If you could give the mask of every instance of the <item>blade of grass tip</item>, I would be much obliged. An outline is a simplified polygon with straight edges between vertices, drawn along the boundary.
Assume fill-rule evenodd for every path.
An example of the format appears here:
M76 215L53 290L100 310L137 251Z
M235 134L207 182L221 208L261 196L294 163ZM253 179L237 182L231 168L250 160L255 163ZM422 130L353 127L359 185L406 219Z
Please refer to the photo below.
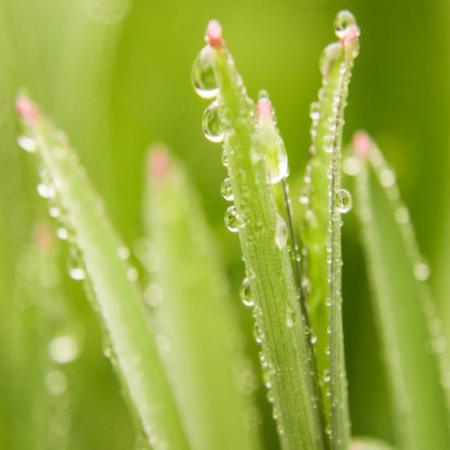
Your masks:
M269 397L273 404L273 415L276 420L281 443L284 450L323 449L323 442L309 358L308 343L308 331L305 326L297 296L297 289L289 255L286 247L287 233L286 223L278 213L269 176L269 168L272 181L281 179L287 171L287 158L279 145L274 145L275 156L268 159L268 168L264 162L264 150L256 128L254 105L247 96L241 80L222 38L220 23L211 20L207 30L208 45L202 50L193 66L193 83L198 94L204 98L212 98L218 94L218 102L209 107L205 113L207 123L211 126L212 111L217 118L219 135L224 141L225 160L230 178L226 180L231 189L234 206L229 207L225 216L225 222L230 231L239 232L251 298L254 304L253 313L256 320L255 337L262 346L261 358L266 386L270 389ZM206 127L207 137L212 127ZM270 114L266 115L270 122Z
M35 105L27 97L21 96L16 100L16 107L25 136L35 144L35 150L41 158L42 168L39 173L43 179L41 195L56 201L65 225L58 229L58 237L72 240L71 253L83 259L85 270L79 266L71 267L70 274L74 279L84 279L86 269L95 296L95 300L108 333L116 361L125 383L127 392L140 418L144 432L155 450L169 448L184 449L188 448L177 410L153 337L149 331L137 288L132 281L136 278L136 271L125 263L118 240L104 214L102 202L94 193L83 169L78 163L76 155L72 152L65 136L40 114ZM68 236L67 227L73 229L73 236Z
M167 366L192 449L205 450L259 449L254 417L255 410L251 411L249 393L256 387L248 382L254 379L250 364L237 347L241 341L236 319L232 314L224 275L219 270L216 253L212 246L211 237L197 197L190 182L164 146L159 145L152 148L148 160L149 179L145 209L148 233L159 257L159 266L149 287L147 301L153 308L156 334L165 341Z
M384 344L383 349L390 383L398 445L400 449L439 449L450 448L449 414L447 404L450 375L445 357L445 340L441 333L441 326L426 281L430 274L429 267L420 256L408 210L400 199L399 190L395 182L395 174L387 165L379 149L365 133L361 132L354 136L353 144L355 151L362 161L362 167L356 177L359 215L363 233L363 245L366 253L373 292L373 305L378 317L379 330ZM444 365L444 372L439 371L438 362Z
M360 438L356 438L352 439L352 444L351 442L350 450L395 450L395 448L384 442L380 441L376 439L362 437Z
M307 187L300 198L306 209L301 230L307 277L306 286L307 303L310 310L311 324L314 328L317 336L315 347L321 387L328 419L327 432L330 436L334 449L348 449L350 432L348 408L341 307L342 303L341 286L341 213L349 211L351 199L349 192L340 189L340 175L341 147L344 119L344 112L347 100L353 62L359 51L359 31L354 17L349 11L341 11L335 18L335 31L341 42L331 44L323 51L320 62L320 68L323 75L323 86L319 92L319 102L312 103L311 116L313 120L312 133L313 144L310 150L310 159L305 178Z

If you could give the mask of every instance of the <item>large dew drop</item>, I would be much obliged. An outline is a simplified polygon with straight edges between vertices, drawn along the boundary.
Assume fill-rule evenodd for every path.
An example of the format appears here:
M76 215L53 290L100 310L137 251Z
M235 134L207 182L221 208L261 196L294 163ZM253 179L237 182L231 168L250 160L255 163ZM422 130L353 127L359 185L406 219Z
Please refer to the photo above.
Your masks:
M326 78L334 61L339 58L342 54L343 48L342 44L337 42L338 43L333 43L327 46L323 51L320 58L319 66L322 74L324 78Z
M288 159L285 145L276 128L276 124L273 116L271 104L266 92L262 90L258 104L258 125L260 138L264 148L265 163L269 173L271 183L274 184L280 181L287 176L288 170Z
M283 217L278 213L277 212L275 235L275 240L277 245L280 250L284 248L286 246L288 235L288 231L286 223Z
M338 210L342 213L346 213L350 211L352 207L352 197L349 191L342 189L336 195L336 205Z
M227 210L225 214L225 223L228 229L232 232L237 232L239 229L239 220L237 211L235 206L230 206Z
M214 50L208 45L201 50L194 63L191 75L194 88L198 95L203 98L207 99L216 97L219 91L216 83L213 66L214 60Z
M218 102L213 102L204 112L202 121L202 125L204 133L206 138L212 142L217 143L221 143L224 139L224 134L221 128L221 123L219 115L219 107Z
M334 23L335 33L337 37L341 39L345 36L345 31L349 25L356 25L356 20L354 16L351 12L347 10L343 10L338 13L335 18Z
M223 182L221 186L221 193L224 199L228 201L232 201L234 198L234 194L232 189L231 182L230 178L226 178Z

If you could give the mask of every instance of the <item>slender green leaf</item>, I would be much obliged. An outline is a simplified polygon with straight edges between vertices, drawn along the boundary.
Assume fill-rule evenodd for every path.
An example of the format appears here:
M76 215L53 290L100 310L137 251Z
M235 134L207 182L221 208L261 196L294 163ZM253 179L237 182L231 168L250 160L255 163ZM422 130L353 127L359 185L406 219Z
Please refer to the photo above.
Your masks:
M307 185L301 197L306 207L301 230L305 256L305 269L307 276L306 293L308 307L310 311L311 323L317 337L315 347L320 384L329 421L327 431L331 437L333 449L347 449L349 445L349 420L345 366L341 307L342 303L341 286L341 212L346 212L351 207L349 194L340 188L341 170L341 147L344 119L344 111L347 103L348 89L354 57L358 54L359 45L358 38L359 32L354 17L347 11L340 11L335 20L336 33L340 38L340 42L330 44L322 53L320 64L323 77L323 86L319 92L319 102L314 102L311 107L313 145L310 150L310 161L305 178Z
M263 147L255 127L254 106L247 96L230 55L221 38L220 25L212 21L208 27L209 44L204 48L194 64L193 73L194 85L203 97L205 93L199 87L212 87L205 82L215 81L219 92L218 101L226 158L235 205L226 210L226 222L229 229L239 233L256 322L255 336L262 346L261 356L266 386L270 389L269 396L273 401L273 414L277 421L281 443L284 450L323 449L322 435L309 359L306 328L303 321L291 264L286 245L287 233L286 224L278 215L272 187L268 179L269 175L263 157ZM205 95L211 96L211 89Z
M68 236L67 228L60 228L58 233L61 238L71 237L74 246L70 251L76 255L79 251L86 269L74 266L71 270L72 278L82 279L86 270L93 288L96 303L110 338L114 355L131 399L141 420L144 432L155 450L164 448L184 449L188 447L169 385L157 352L155 341L148 328L136 286L129 280L135 278L135 269L130 268L123 260L124 254L109 223L105 218L102 203L94 193L82 167L78 165L76 156L69 147L66 137L39 113L33 103L25 97L19 97L16 105L25 134L23 138L31 150L35 150L42 159L41 175L43 179L42 195L51 198L56 196L66 226L72 230L73 236Z
M355 136L354 145L358 154L362 155L363 165L357 177L358 210L363 232L363 242L372 283L374 309L377 314L380 334L383 341L384 354L390 383L398 445L400 449L439 449L450 448L449 416L446 399L448 389L444 389L442 383L448 386L448 372L439 373L438 362L444 365L445 341L440 332L441 327L426 282L429 276L429 267L420 256L407 209L400 199L394 173L386 164L380 151L367 135L360 133Z
M154 274L146 292L146 300L153 310L156 332L159 339L165 343L167 365L190 441L193 449L208 450L259 449L254 419L252 425L249 393L255 388L255 381L249 361L245 360L238 346L241 341L236 319L230 308L230 300L224 276L219 269L211 238L197 198L189 181L164 148L156 147L149 156L149 169L150 173L145 210L149 236L159 260L158 268Z

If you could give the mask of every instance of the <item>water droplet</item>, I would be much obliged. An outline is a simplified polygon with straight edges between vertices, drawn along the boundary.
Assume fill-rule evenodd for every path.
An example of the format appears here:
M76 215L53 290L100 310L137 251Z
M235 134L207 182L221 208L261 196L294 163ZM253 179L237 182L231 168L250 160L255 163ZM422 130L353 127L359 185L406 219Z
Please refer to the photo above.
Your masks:
M161 303L163 299L163 289L158 285L154 283L150 283L147 287L144 292L144 302L150 306L155 307Z
M232 189L231 182L230 178L226 178L223 182L221 186L221 193L225 200L230 201L234 200L234 194Z
M245 306L253 306L254 302L251 296L249 278L245 277L242 283L240 294L241 299Z
M275 240L278 247L281 251L286 245L288 236L288 231L286 223L283 217L278 213L277 212L276 219Z
M130 252L128 248L121 246L118 250L118 254L119 258L123 260L127 260L130 256Z
M45 386L47 390L51 395L58 396L63 394L67 389L67 378L63 371L57 370L52 370L46 374L44 381Z
M342 213L346 213L350 211L352 207L352 198L350 192L344 189L341 189L336 195L336 205L338 210Z
M214 51L208 44L201 50L194 63L191 75L194 88L200 97L207 99L217 96L219 90L216 83L213 65L215 56Z
M54 218L56 218L60 216L60 211L58 207L51 207L49 210L49 215Z
M324 382L329 382L331 379L331 375L329 370L324 370L323 374L323 378Z
M73 361L78 357L79 351L77 343L71 336L60 336L55 338L50 342L49 347L49 353L52 359L56 362L60 364L64 364L69 363Z
M310 334L310 340L312 345L316 344L317 340L317 335L314 329L312 328L311 327Z
M320 102L312 102L310 106L310 115L311 119L315 120L319 120L320 118L320 106L321 108Z
M421 281L425 281L429 279L430 275L430 269L428 264L424 262L418 262L414 267L414 275L417 280Z
M222 142L224 138L224 134L222 130L221 121L219 115L219 106L218 102L213 102L204 112L202 120L202 125L204 133L206 138L212 142L217 143Z
M83 268L79 267L73 267L69 269L69 275L73 280L77 280L77 281L85 279L86 275L85 271Z
M37 191L38 193L42 198L51 199L55 197L55 189L53 185L51 184L39 183L37 186Z
M380 175L380 181L383 186L388 187L393 186L396 180L396 178L395 173L391 170L389 169L385 169Z
M22 135L18 137L17 142L18 144L22 149L27 151L33 153L36 151L37 147L35 140L27 136L23 135Z
M254 336L257 343L261 343L264 338L264 334L262 330L259 327L255 321L254 330Z
M333 152L334 144L334 136L332 135L325 135L323 139L323 148L326 153L330 153Z
M132 267L129 267L127 271L127 276L128 280L133 282L137 280L138 278L138 272L136 268Z
M61 227L57 229L56 232L57 237L62 240L67 240L68 236L68 232L66 228Z
M405 224L409 222L409 213L408 209L404 206L402 206L398 208L395 213L395 217L398 223L403 224Z
M334 23L335 33L338 38L343 38L345 35L346 28L350 25L356 24L356 20L354 16L351 12L347 10L343 10L338 13L335 18Z
M322 74L324 78L326 78L334 61L342 55L343 51L343 47L341 43L332 43L325 48L322 53L320 59L319 66Z
M231 206L226 210L225 217L225 223L228 229L232 232L238 232L239 228L239 219L237 211L235 206Z
M309 190L306 188L305 188L300 192L299 201L300 203L305 205L309 203L310 199L309 194Z
M351 176L353 176L357 175L360 171L362 166L362 162L360 158L353 156L345 159L343 163L343 168L344 172Z
M228 167L228 163L227 154L225 150L224 150L222 154L222 162L223 166Z
M288 307L286 310L286 322L288 327L291 328L294 326L294 311L290 308Z
M331 436L332 434L332 426L329 424L328 424L325 429L326 434Z

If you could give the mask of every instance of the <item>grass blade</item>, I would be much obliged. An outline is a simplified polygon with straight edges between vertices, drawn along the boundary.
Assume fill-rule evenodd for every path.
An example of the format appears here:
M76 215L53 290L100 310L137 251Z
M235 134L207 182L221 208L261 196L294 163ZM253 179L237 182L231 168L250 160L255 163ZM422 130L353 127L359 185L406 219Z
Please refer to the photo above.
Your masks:
M341 287L341 212L347 212L349 199L347 192L340 189L340 177L341 147L344 118L344 110L347 102L348 90L354 58L357 54L359 46L358 38L359 32L354 17L347 11L341 11L335 19L336 34L340 37L340 42L330 44L322 53L320 65L323 76L323 86L319 94L319 101L312 104L311 115L313 122L312 132L313 144L310 151L310 161L305 179L307 187L301 198L306 207L302 227L302 235L306 263L307 283L306 288L307 302L311 318L311 324L317 335L315 346L320 385L329 422L327 428L334 449L347 449L349 445L349 415L348 410L341 307L342 302Z
M444 373L439 374L438 355L444 364L445 341L439 333L440 325L425 281L429 275L429 268L420 257L408 211L400 199L398 188L395 183L395 175L385 162L381 153L367 135L360 133L355 136L354 143L355 150L363 158L363 166L357 177L359 215L363 231L363 243L369 267L369 273L372 283L374 309L378 316L380 334L384 345L384 351L391 391L398 445L399 449L439 449L450 448L449 415L446 403L446 394L442 384Z
M25 97L19 97L16 107L26 134L34 144L43 164L48 179L44 179L46 196L59 198L59 206L64 212L67 226L73 229L74 243L81 254L95 295L95 300L108 332L117 364L125 381L128 393L140 417L145 434L155 450L166 448L187 449L188 447L166 376L159 358L154 340L149 331L136 287L129 279L130 273L120 256L120 247L113 231L104 216L102 203L93 193L83 169L78 165L76 155L71 151L65 138L37 110L33 103ZM71 273L74 278L83 278L84 273L82 268L73 268ZM67 233L59 237L67 237Z
M240 334L230 308L225 279L219 270L206 222L202 215L199 202L188 179L163 147L156 147L149 156L149 180L145 212L149 237L159 258L159 267L153 276L149 289L149 302L152 306L157 335L164 338L168 350L166 356L168 368L192 448L202 450L260 449L255 428L250 422L249 380L253 378L249 364L236 346Z
M229 230L239 232L256 322L255 334L262 347L261 355L266 382L273 400L273 414L277 421L281 443L284 450L323 449L320 421L315 404L314 386L310 367L306 328L303 321L290 259L286 245L287 231L285 222L280 220L263 156L263 148L255 128L254 107L246 94L231 58L222 40L220 24L212 20L208 27L209 45L203 49L194 66L193 73L194 84L202 97L211 97L211 88L206 93L197 87L212 87L202 81L215 81L217 90L212 95L219 93L218 104L224 141L224 147L234 200L234 205L227 210L226 220Z

